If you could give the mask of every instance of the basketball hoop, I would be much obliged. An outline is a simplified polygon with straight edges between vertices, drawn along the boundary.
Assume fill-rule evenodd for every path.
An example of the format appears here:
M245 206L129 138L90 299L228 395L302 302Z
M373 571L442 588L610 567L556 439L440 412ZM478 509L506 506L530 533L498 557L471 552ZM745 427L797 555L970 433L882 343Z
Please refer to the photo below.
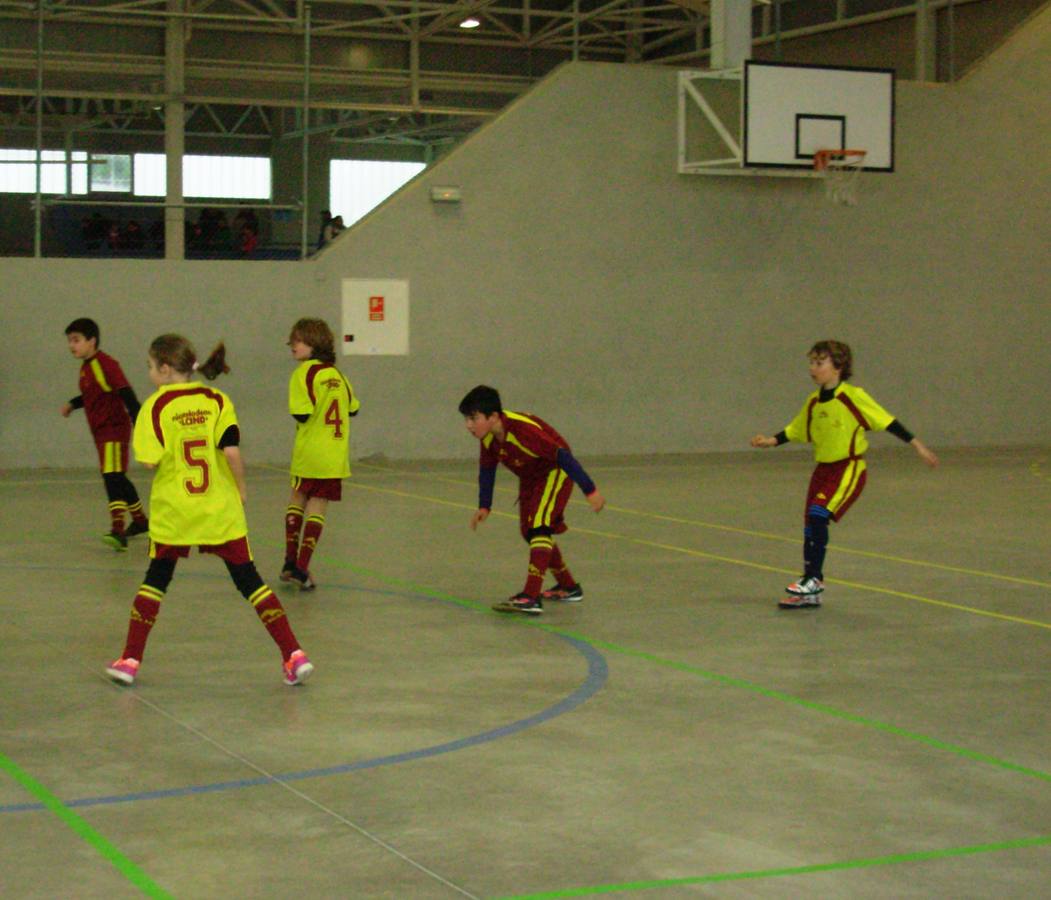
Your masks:
M824 149L814 152L814 169L817 174L825 179L826 196L831 202L841 205L854 206L857 202L857 190L866 155L866 150L841 149L839 150Z

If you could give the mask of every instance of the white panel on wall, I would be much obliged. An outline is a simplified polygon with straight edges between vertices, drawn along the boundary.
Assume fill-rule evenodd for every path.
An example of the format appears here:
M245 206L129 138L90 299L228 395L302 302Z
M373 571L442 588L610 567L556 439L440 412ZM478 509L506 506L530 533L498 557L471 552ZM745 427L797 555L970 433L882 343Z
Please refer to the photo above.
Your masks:
M394 279L342 279L342 339L343 355L407 355L409 351L409 281Z

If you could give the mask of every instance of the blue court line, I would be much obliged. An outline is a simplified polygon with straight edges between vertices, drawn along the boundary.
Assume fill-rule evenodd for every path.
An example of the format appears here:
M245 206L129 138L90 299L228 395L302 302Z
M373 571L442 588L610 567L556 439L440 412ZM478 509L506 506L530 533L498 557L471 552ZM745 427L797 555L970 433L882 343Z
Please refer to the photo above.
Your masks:
M82 798L63 802L67 808L78 808L181 797L338 775L428 758L487 743L534 727L577 708L601 690L608 678L608 665L603 655L586 641L574 636L552 633L582 654L589 665L587 676L580 686L560 701L536 714L496 728L455 740L415 750L345 764L279 774L273 776L234 780L161 790ZM443 602L441 597L394 591L375 591L355 586L325 584L332 588ZM46 808L43 803L0 804L0 814L39 811ZM220 578L202 573L199 577Z

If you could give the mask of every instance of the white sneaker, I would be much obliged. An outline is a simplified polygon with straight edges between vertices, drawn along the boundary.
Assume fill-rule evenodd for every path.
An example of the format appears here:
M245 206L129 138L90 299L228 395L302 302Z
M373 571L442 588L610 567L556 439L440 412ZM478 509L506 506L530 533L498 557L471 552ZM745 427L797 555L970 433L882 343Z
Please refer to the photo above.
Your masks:
M821 580L813 576L805 576L785 588L787 593L796 596L816 596L824 591L824 585Z

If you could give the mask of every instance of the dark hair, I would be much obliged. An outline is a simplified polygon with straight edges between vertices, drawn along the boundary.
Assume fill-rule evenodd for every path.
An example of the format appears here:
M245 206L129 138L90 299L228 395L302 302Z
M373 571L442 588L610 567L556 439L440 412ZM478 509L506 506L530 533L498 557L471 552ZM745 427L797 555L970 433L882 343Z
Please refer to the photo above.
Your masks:
M323 319L313 318L301 318L293 325L289 338L290 343L297 340L301 341L312 348L312 358L331 364L335 363L334 340L334 335L327 323Z
M213 380L223 373L229 373L230 369L225 362L225 345L222 341L218 344L204 363L198 365L196 354L192 345L186 338L176 334L165 334L156 338L150 345L149 354L157 365L168 365L177 372L188 375L197 370L209 380Z
M852 351L848 344L834 340L823 340L815 343L808 353L808 358L828 356L839 373L841 380L846 381L852 376Z
M500 396L497 390L485 385L479 385L467 393L459 405L459 412L466 417L478 412L487 417L494 413L502 413L502 408Z
M97 324L93 319L87 318L76 318L66 328L64 333L68 336L74 333L78 333L82 335L87 339L95 339L97 347L99 340L99 329Z

